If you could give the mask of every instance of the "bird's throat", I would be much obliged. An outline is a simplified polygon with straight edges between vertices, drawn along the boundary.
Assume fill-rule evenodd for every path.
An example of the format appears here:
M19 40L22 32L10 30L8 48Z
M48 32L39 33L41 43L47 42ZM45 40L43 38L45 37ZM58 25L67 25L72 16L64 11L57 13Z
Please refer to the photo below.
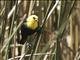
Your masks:
M33 30L34 30L38 27L38 23L36 22L27 22L27 27Z

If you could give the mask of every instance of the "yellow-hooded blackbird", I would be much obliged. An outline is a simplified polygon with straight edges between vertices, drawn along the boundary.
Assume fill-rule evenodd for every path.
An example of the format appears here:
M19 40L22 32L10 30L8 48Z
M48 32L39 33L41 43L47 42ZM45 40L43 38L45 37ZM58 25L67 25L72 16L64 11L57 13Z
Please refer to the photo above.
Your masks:
M20 44L24 44L26 41L28 36L32 35L34 33L38 30L39 25L38 16L34 15L29 16L26 20L27 21L23 23L21 27L21 33L22 39L19 41L17 42Z

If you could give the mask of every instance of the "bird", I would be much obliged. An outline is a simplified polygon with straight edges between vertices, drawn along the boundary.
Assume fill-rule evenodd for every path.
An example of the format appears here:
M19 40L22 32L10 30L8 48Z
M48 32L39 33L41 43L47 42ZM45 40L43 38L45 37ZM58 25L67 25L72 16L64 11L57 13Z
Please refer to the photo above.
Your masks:
M38 31L39 26L39 22L38 17L37 15L32 15L30 16L26 19L26 20L21 26L21 38L22 36L21 40L17 40L17 41L19 44L23 44L27 41L27 37L33 34Z

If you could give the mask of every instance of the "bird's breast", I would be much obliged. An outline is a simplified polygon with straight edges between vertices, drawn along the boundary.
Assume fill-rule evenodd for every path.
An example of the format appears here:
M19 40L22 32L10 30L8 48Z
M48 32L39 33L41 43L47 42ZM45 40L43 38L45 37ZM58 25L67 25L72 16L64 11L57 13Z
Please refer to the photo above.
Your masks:
M27 27L33 30L34 30L38 27L38 23L36 22L27 22Z

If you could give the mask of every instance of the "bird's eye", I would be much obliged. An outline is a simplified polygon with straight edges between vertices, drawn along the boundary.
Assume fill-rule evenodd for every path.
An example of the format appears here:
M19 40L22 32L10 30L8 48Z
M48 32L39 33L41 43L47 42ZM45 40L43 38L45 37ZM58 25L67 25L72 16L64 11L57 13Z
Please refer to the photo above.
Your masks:
M33 17L34 20L37 18Z

